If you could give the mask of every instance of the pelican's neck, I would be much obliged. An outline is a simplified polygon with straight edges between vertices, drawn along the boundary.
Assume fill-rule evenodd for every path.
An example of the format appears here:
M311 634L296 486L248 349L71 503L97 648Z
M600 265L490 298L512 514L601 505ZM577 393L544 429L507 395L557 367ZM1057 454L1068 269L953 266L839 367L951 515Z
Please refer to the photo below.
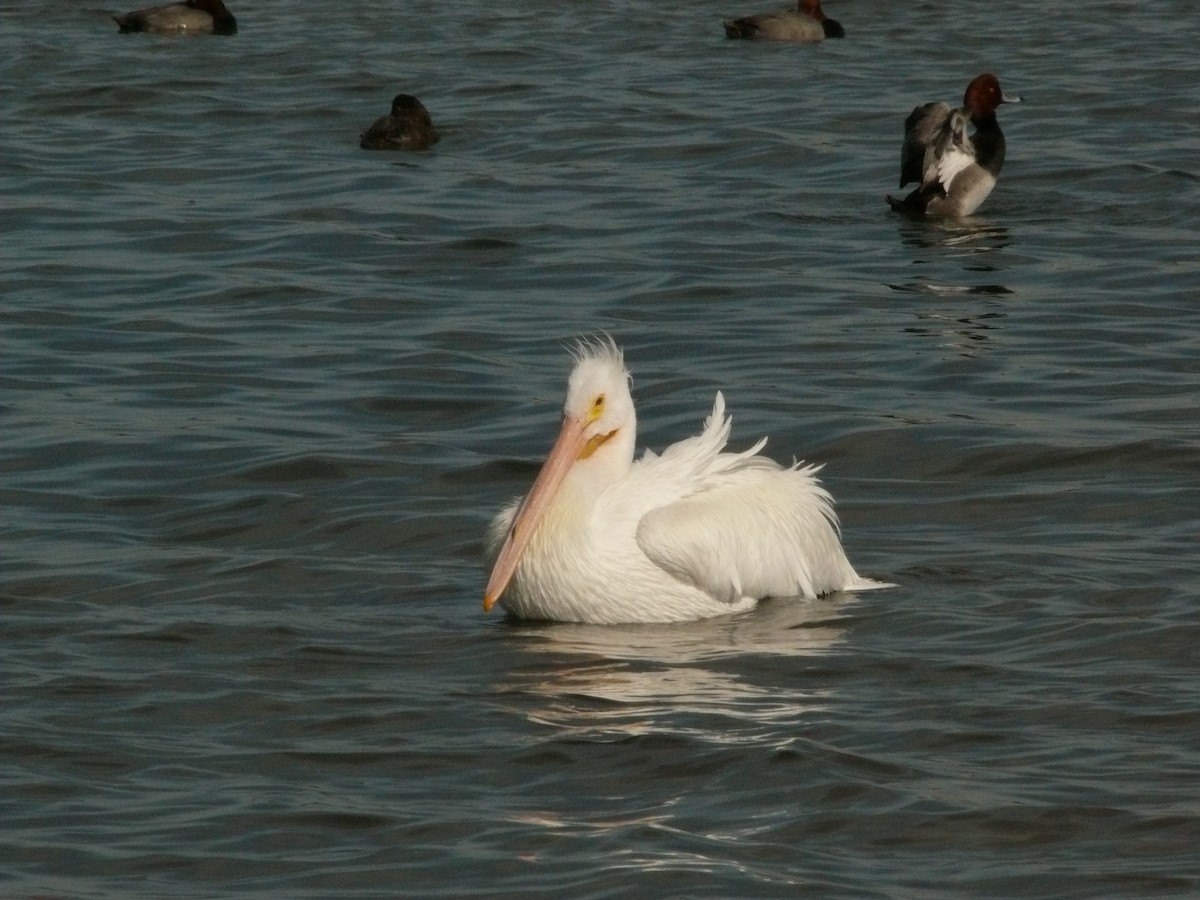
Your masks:
M577 557L589 553L594 541L593 514L605 492L628 474L633 464L633 436L618 432L588 457L576 460L565 476L532 540L533 556L545 558Z
M632 421L617 430L608 440L585 459L578 460L567 477L571 491L578 497L589 503L594 502L608 487L624 478L632 468L636 435L636 423Z

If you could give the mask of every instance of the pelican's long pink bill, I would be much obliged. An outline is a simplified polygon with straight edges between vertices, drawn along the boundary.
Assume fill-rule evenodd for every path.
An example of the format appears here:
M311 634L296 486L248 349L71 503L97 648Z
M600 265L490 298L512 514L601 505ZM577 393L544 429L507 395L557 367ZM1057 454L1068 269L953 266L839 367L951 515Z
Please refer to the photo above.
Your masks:
M551 505L554 497L567 474L588 444L585 435L586 421L565 416L561 430L535 481L516 514L496 560L486 587L483 605L484 611L490 611L502 594L514 575L522 555Z

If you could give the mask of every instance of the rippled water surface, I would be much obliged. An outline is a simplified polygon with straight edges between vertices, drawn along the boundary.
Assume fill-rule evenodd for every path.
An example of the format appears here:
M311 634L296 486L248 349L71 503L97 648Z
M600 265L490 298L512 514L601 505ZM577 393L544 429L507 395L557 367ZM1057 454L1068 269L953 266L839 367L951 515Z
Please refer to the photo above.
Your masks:
M1200 892L1200 669L1197 574L1200 545L1200 75L1190 3L827 3L849 37L812 47L725 41L719 18L757 10L731 3L357 3L330 10L266 0L233 6L242 28L230 39L118 35L105 6L38 2L0 7L0 893L7 897L735 896L1002 897L1188 896ZM481 535L496 509L527 486L556 426L573 336L604 330L624 345L640 413L640 444L657 448L697 431L717 389L725 391L739 448L768 433L773 456L823 462L855 567L899 588L811 602L775 600L746 615L676 627L525 626L482 614ZM1010 148L1003 179L976 218L945 226L890 215L903 118L917 101L954 98L984 69L1025 102L1000 109ZM361 152L357 135L401 90L421 96L444 135L431 153Z

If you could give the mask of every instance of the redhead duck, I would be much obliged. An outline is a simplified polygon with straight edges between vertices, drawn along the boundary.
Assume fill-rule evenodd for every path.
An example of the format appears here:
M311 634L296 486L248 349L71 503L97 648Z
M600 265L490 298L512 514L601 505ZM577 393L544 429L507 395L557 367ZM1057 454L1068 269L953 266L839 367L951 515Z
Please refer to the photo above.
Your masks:
M236 19L220 0L186 0L186 2L147 8L130 12L120 16L113 16L121 32L145 32L191 34L208 33L226 35L234 34L237 29Z
M920 185L902 200L886 195L892 209L919 216L956 217L968 216L977 210L995 186L1005 158L1006 142L996 117L996 108L1004 102L1019 102L1021 98L1005 96L996 75L985 73L972 80L966 89L962 108L954 109L944 102L934 102L915 107L905 122L905 137L902 149L900 187L914 181ZM974 134L967 134L968 121L975 127Z
M798 0L797 9L768 12L722 22L728 38L757 38L783 41L814 42L830 38L842 38L845 34L843 27L837 22L826 17L821 8L820 0Z
M386 150L422 150L437 142L440 136L433 124L429 113L417 98L406 94L399 94L393 100L390 114L378 119L361 134L360 145L363 149Z

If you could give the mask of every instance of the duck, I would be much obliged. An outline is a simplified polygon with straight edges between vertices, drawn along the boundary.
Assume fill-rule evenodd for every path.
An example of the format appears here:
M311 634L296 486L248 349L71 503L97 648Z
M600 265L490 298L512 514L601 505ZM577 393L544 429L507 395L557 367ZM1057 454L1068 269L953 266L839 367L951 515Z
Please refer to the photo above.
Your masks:
M141 32L187 34L208 34L231 35L237 32L237 20L220 0L187 0L185 2L146 8L112 17L119 27L120 32Z
M798 0L797 9L767 12L722 22L728 38L761 39L800 42L815 42L830 38L843 38L846 34L841 24L825 15L821 7L820 0Z
M360 134L360 145L363 149L384 150L423 150L437 142L440 136L427 110L417 97L401 93L393 99L390 114L379 118L367 129Z
M915 107L904 122L905 136L901 153L900 187L916 181L919 186L902 199L887 194L886 199L893 210L916 216L955 218L969 216L979 208L995 187L1005 159L1006 142L996 116L998 105L1021 101L1019 96L1006 96L995 73L983 73L974 78L965 89L962 107L956 109L944 102L932 102ZM968 133L968 123L974 127L974 133Z

